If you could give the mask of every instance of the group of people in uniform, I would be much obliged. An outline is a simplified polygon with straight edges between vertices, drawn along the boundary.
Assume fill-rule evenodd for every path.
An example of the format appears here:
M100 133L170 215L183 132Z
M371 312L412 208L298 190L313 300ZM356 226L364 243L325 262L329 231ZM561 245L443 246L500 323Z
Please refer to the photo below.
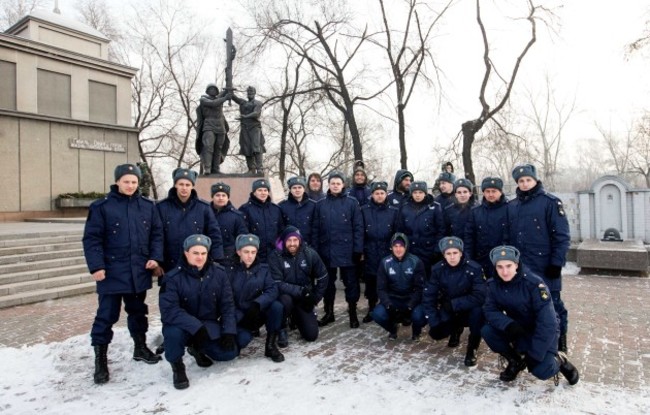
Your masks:
M499 379L512 382L524 368L542 380L563 375L572 386L579 381L578 371L567 359L567 312L561 298L561 273L569 246L569 225L560 199L545 191L533 164L514 167L512 175L518 187L512 201L505 199L502 178L486 177L481 183L482 201L477 203L473 183L446 170L438 176L439 195L434 198L425 181L416 181L409 170L397 170L391 191L386 181L369 181L363 163L357 162L349 187L344 174L335 170L327 176L328 190L323 192L323 178L318 174L288 179L288 197L277 205L270 200L270 183L262 177L253 182L249 200L237 209L230 202L230 185L220 181L211 186L212 201L201 201L194 188L198 173L181 167L172 172L174 184L165 200L155 202L141 196L137 188L142 175L137 165L125 164L115 167L115 183L105 198L90 205L83 241L88 268L97 284L98 306L90 337L95 354L94 383L101 384L109 381L107 353L123 302L127 317L127 326L134 343L133 359L151 364L161 361L160 351L172 367L174 388L183 389L190 385L183 359L186 349L200 367L234 359L265 327L265 356L276 362L285 361L281 349L289 346L289 332L296 329L304 341L317 341L320 328L335 321L336 279L342 278L350 329L360 328L358 305L363 281L368 307L362 323L375 322L387 331L389 340L397 339L400 326L411 326L411 339L418 342L424 328L433 340L448 339L448 347L458 347L465 326L470 328L464 365L475 366L481 340L508 362ZM148 348L145 337L148 329L146 293L152 286L152 277L157 277L164 344L155 353ZM324 313L319 320L315 309L322 299Z

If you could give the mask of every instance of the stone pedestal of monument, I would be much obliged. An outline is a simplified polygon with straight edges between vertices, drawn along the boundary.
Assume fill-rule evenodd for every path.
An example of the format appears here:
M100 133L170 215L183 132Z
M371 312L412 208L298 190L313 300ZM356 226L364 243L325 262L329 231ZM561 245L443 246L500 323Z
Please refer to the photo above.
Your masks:
M581 274L601 273L621 275L627 275L648 276L649 258L649 254L644 244L640 241L632 241L612 242L592 239L584 241L578 246L577 253L577 264L581 269Z
M267 179L271 184L271 198L276 203L284 198L284 192L282 187L278 180L266 177L261 177L249 176L242 174L222 174L215 176L199 176L196 182L195 189L199 197L204 200L210 202L211 200L211 186L219 181L227 184L231 187L230 200L234 207L238 208L243 204L248 201L252 188L252 183L258 179Z

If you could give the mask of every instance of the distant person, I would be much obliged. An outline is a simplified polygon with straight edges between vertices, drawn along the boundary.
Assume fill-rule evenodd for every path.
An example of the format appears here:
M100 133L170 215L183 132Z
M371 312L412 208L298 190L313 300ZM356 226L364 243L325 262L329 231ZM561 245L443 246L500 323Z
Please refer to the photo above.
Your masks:
M561 298L562 280L561 271L566 262L566 258L570 245L570 232L567 217L561 200L544 189L542 182L538 179L535 166L528 164L514 167L512 175L517 184L516 198L509 202L508 207L509 233L509 242L521 252L522 260L531 271L542 278L550 290L551 298L560 322L559 350L567 353L568 312Z
M368 179L367 175L365 171L365 164L361 161L357 161L354 168L353 175L353 182L348 191L348 195L355 198L359 203L360 207L361 207L367 204L369 200L371 191L369 186Z
M409 170L401 169L396 172L394 180L393 187L392 191L388 195L388 203L399 208L408 198L411 185L414 179L413 175Z
M234 359L238 354L235 341L236 328L233 295L228 277L223 266L212 262L209 256L212 241L205 235L197 234L188 236L183 243L183 256L178 267L168 273L160 290L159 301L163 329L165 358L171 365L173 372L173 384L176 389L184 389L190 386L183 361L183 357L186 347L194 356L199 367L210 367L213 361L226 361Z
M211 206L218 223L221 233L224 254L222 264L225 266L232 265L239 260L236 256L235 242L238 235L248 233L248 229L245 219L244 214L235 208L230 201L230 197L231 187L222 181L211 185L211 191L212 199Z
M322 177L319 173L313 172L308 177L308 187L307 194L309 198L317 202L325 198L325 194L323 191Z
M487 279L496 277L495 269L490 260L489 253L494 247L507 244L509 236L508 225L508 203L503 193L503 180L497 177L485 177L480 185L483 195L482 202L471 210L465 231L465 248L464 253L470 258L478 262L482 267Z
M283 214L285 224L295 226L300 230L301 236L305 243L312 244L312 225L316 204L313 200L309 198L306 192L307 183L304 177L291 177L287 182L289 193L286 199L278 204Z
M114 173L115 183L105 198L94 202L90 206L84 230L83 241L84 254L88 268L97 287L98 307L90 335L95 355L94 383L101 384L109 381L107 350L113 338L113 326L119 319L122 302L127 314L127 326L134 343L133 360L154 364L162 360L147 347L146 336L148 329L148 307L145 301L146 293L152 286L152 272L163 262L163 231L161 221L153 202L141 196L138 187L141 177L141 170L133 164L123 164L116 167Z
M542 279L520 263L520 252L512 246L498 246L491 251L490 257L496 269L498 276L487 282L487 296L484 306L484 313L487 323L482 330L482 335L491 350L505 358L508 363L506 368L500 374L500 379L505 382L513 381L522 370L527 367L530 373L542 380L548 379L560 372L567 380L570 385L575 385L579 379L579 372L568 360L565 353L558 351L559 325L548 288Z

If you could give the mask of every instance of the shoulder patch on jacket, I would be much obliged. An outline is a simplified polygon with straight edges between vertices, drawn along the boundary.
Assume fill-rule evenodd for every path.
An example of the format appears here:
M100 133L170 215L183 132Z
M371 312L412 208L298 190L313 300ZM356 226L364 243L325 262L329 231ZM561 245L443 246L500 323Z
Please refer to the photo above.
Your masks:
M550 297L546 286L542 283L541 282L538 286L539 291L541 299L544 301L548 301Z

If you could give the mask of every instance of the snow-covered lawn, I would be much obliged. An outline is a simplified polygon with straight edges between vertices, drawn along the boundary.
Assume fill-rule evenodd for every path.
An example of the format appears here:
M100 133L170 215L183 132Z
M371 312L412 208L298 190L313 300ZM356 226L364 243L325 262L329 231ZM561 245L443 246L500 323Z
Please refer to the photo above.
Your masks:
M397 341L388 343L385 334L376 326L365 325L361 330L326 328L317 342L308 344L298 340L293 332L284 363L276 364L263 357L263 338L256 339L241 357L232 362L218 363L207 369L199 368L190 356L184 356L191 388L181 391L173 389L171 368L165 361L153 366L131 360L132 344L125 329L117 329L109 351L110 382L99 387L92 382L93 358L87 335L73 337L61 343L41 344L20 349L0 348L2 371L0 378L0 413L13 414L266 414L480 414L484 413L561 414L577 413L626 415L650 413L650 390L630 390L582 381L571 388L563 378L557 388L552 381L542 382L523 372L515 382L506 385L498 380L496 357L481 344L478 368L468 369L462 364L466 335L459 349L449 350L444 342L434 343L426 339L416 345L408 339L408 328L403 328ZM160 327L152 323L151 333L160 333Z

